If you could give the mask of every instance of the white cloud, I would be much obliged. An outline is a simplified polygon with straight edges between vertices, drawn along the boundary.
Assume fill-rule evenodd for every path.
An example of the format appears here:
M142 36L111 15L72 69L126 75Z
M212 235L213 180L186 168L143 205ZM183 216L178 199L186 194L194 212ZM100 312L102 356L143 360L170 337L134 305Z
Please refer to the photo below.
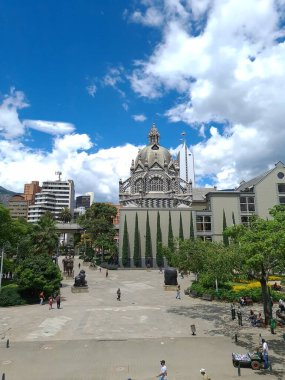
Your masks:
M19 119L18 110L25 108L29 106L25 99L24 93L20 91L17 91L13 88L12 88L9 95L5 95L1 105L0 103L0 136L4 136L6 138L17 138L21 136L25 133L25 128L23 124Z
M43 132L48 133L54 135L58 135L72 133L75 129L74 125L70 123L62 122L58 122L39 120L24 120L23 123L24 126L30 128Z
M88 94L92 97L94 97L97 91L97 88L95 84L92 84L86 87L86 89Z
M204 140L195 147L197 172L201 179L209 174L213 176L213 181L220 187L231 187L244 177L246 179L261 172L269 163L273 164L280 159L285 161L285 153L281 142L285 136L284 128L285 110L283 99L285 84L285 42L278 43L276 38L284 37L282 26L285 14L284 1L264 0L237 1L233 0L190 0L186 2L175 0L165 0L162 4L161 14L165 17L162 28L162 37L147 59L136 61L133 72L129 77L133 90L141 96L152 98L163 97L167 91L176 91L184 101L179 101L164 113L173 122L184 122L193 128L197 128ZM212 122L225 123L226 129L218 131L212 128L210 137L207 141L208 129ZM154 5L148 3L149 10Z
M129 20L132 22L138 23L149 26L159 26L161 25L163 21L163 17L160 11L154 7L150 7L143 13L142 11L138 10L135 11L130 15Z
M137 115L132 115L132 117L135 121L142 122L146 120L147 119L145 115L141 114Z
M101 201L118 202L118 196L119 178L125 179L129 176L129 172L132 158L136 157L139 147L128 144L122 146L99 150L96 153L88 152L93 145L89 137L85 134L74 134L54 138L53 147L51 152L32 150L21 143L14 140L0 140L0 184L6 188L18 192L23 192L24 184L34 180L44 181L55 179L55 172L59 170L63 173L62 178L75 180L76 194L82 194L88 191L94 191L96 200Z

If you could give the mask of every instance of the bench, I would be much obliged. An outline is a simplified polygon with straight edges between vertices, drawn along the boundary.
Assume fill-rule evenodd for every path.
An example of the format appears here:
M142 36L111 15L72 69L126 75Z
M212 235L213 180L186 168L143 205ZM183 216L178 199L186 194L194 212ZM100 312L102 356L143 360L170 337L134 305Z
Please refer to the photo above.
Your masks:
M253 305L253 300L251 298L247 297L243 298L245 299L245 305L248 306Z
M202 299L208 301L212 301L213 300L213 296L209 294L203 294Z

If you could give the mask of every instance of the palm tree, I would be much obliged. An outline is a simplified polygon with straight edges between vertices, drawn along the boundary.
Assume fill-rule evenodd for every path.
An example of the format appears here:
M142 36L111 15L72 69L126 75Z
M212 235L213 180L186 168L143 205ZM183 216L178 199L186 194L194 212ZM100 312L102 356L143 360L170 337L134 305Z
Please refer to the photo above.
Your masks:
M39 254L44 253L48 253L51 257L58 247L59 237L58 233L57 233L55 220L53 218L52 214L48 212L42 216L39 221L34 227L32 234L32 240L35 253Z
M63 207L59 214L59 220L63 222L63 223L67 223L71 222L72 218L72 215L69 208L65 207L64 209Z

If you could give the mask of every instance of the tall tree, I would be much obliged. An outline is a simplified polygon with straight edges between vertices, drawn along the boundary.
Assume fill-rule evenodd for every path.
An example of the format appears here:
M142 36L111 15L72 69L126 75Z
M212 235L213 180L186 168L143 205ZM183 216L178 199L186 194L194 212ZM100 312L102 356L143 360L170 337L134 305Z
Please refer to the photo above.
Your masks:
M226 230L227 226L226 217L224 209L223 208L223 240L224 246L229 246L229 237L224 232Z
M137 267L141 267L141 259L140 240L138 223L138 215L136 212L135 223L134 242L134 246L133 261L135 266Z
M169 217L168 234L168 246L171 251L174 251L174 241L172 225L171 214L169 210Z
M111 253L116 252L116 248L115 236L116 232L114 227L113 220L117 213L117 208L109 204L97 202L92 204L90 208L86 211L85 215L80 216L78 222L85 230L92 239L94 248L97 248L101 250L110 252Z
M180 213L180 217L179 232L179 238L182 242L184 240L183 225L181 211Z
M234 212L232 212L232 221L233 225L236 225Z
M158 267L162 267L164 266L164 262L162 248L162 234L160 222L160 214L158 210L157 217L157 227L156 246L156 262Z
M153 265L152 260L153 256L152 251L152 247L151 234L149 220L149 215L147 210L146 226L146 230L145 249L145 260L147 265L151 266Z
M72 218L72 215L70 209L67 207L63 208L62 208L59 214L59 220L63 222L63 223L67 223L71 222Z
M190 217L190 233L189 238L190 240L194 240L194 231L193 218L193 214L191 210Z
M126 267L130 266L130 262L129 245L129 238L127 224L126 216L125 214L124 227L123 239L122 248L122 263L124 267Z
M31 238L32 239L34 254L47 254L51 256L57 251L59 240L59 236L56 228L56 224L54 219L51 213L47 212L41 217L39 221L34 227Z
M267 283L269 274L275 271L279 271L284 268L285 262L285 206L276 206L269 211L273 219L271 220L265 220L257 217L253 217L249 226L245 227L240 225L229 227L226 231L228 236L232 237L239 251L239 260L243 264L239 270L243 270L246 274L250 273L251 276L260 282L262 291L265 322L268 323L272 315L271 301Z

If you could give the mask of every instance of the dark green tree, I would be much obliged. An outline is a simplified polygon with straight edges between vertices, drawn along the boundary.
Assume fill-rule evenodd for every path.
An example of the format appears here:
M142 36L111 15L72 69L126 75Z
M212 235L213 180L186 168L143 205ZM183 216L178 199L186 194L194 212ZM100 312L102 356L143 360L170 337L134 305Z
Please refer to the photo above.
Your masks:
M174 251L174 241L172 225L171 214L169 210L169 217L168 234L168 248L171 250L169 251Z
M126 216L125 214L124 227L123 239L122 248L122 263L124 267L126 267L130 266L130 261L129 242L129 238L127 224Z
M225 229L226 231L227 225L226 218L224 209L223 208L223 240L224 246L229 246L229 239L228 235L224 233Z
M61 279L61 274L58 266L53 263L50 256L47 254L39 254L35 255L29 255L24 259L20 261L15 270L14 275L14 280L19 287L19 290L24 299L38 300L39 294L42 290L48 296L59 290L60 283Z
M59 239L58 233L56 227L56 223L51 213L47 213L42 216L39 221L34 227L31 238L32 239L33 251L36 254L47 254L52 256L57 250Z
M184 240L183 225L181 211L180 213L180 217L179 232L179 238L182 242Z
M59 214L59 220L63 222L63 223L67 223L71 222L72 218L72 215L70 209L67 207L64 208L63 207Z
M233 211L232 214L232 221L233 225L236 225L235 220L235 216Z
M116 232L114 227L113 220L117 213L117 208L109 204L97 202L92 204L90 208L86 211L85 215L79 216L78 222L84 229L88 234L92 240L92 244L95 248L105 251L112 253L116 252L117 249L115 240L115 236Z
M191 210L190 217L190 233L189 238L190 240L194 240L194 230L193 219L193 215Z
M162 234L160 222L160 214L158 210L157 217L157 228L156 247L156 262L158 267L163 267L164 265L163 253L162 248Z
M250 273L251 278L254 278L260 282L262 292L265 321L267 324L272 316L270 294L268 288L268 275L277 271L284 270L285 260L285 205L279 205L270 210L270 215L274 218L271 220L266 220L253 216L248 227L240 225L230 227L225 231L232 239L239 251L239 260L240 264L239 272L246 274Z
M137 267L141 267L141 259L140 240L138 223L138 216L136 212L135 223L134 242L134 246L133 261L135 266Z
M145 257L146 265L151 266L153 265L152 260L153 256L152 251L152 247L151 234L149 220L149 215L147 210L146 226L146 230L145 247Z

